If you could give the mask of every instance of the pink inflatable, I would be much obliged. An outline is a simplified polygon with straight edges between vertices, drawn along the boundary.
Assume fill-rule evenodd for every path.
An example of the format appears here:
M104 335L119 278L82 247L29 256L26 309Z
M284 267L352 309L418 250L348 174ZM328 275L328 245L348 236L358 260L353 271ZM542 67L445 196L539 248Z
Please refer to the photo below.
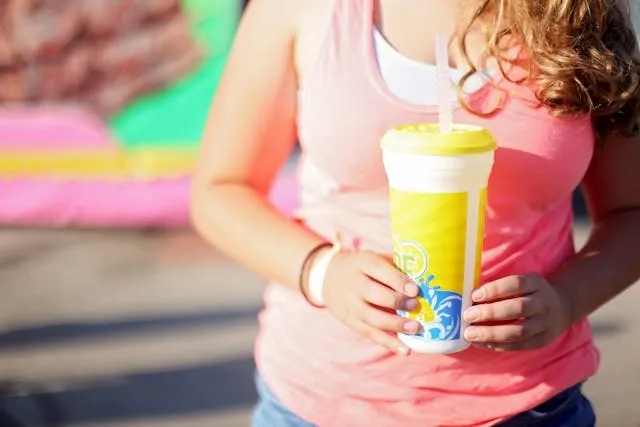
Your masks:
M122 157L122 148L117 146L101 121L84 111L72 108L60 110L21 110L7 111L0 114L0 192L2 199L0 206L0 224L99 227L175 227L188 225L189 181L188 171L150 178L142 176L135 169L123 177L72 176L63 173L58 175L43 173L65 153L90 153L92 160L101 156L118 158ZM297 204L297 186L293 173L285 171L275 183L271 196L272 203L289 216ZM51 161L32 161L30 156L42 157L50 152ZM59 162L63 169L68 163Z

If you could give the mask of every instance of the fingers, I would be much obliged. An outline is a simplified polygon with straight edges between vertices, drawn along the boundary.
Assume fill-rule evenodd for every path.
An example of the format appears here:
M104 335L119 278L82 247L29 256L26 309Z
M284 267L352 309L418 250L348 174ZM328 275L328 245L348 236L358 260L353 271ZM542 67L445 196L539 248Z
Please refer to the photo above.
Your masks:
M463 317L466 322L471 323L479 323L499 321L508 321L531 317L543 313L546 308L540 299L530 295L524 297L502 300L496 302L476 305L469 308L464 312Z
M514 323L502 325L483 326L475 325L467 327L464 333L465 340L475 343L497 344L523 342L545 332L545 324L544 319L540 316L536 316L518 323Z
M410 349L395 336L382 331L366 324L362 323L358 328L359 332L364 336L374 342L386 348L399 355L405 356L410 354Z
M421 327L418 321L408 319L392 314L371 306L367 304L363 304L360 309L360 318L362 322L372 327L386 331L400 332L412 334L417 333Z
M398 292L410 297L414 297L418 296L419 288L413 281L389 262L386 261L377 255L372 253L364 253L362 269L364 273L368 276Z
M371 279L364 279L361 283L358 289L359 297L363 300L369 303L377 306L394 310L400 310L409 311L415 309L417 306L417 301L393 290Z
M328 307L336 317L349 327L376 343L400 355L408 355L411 350L392 333L416 334L422 326L416 320L407 319L387 310L411 311L419 305L416 299L419 293L418 286L390 262L378 255L366 252L359 252L351 257L346 255L342 258L346 261L357 260L356 264L344 264L344 281L333 281L334 286L326 288ZM357 265L357 270L348 270L347 265Z
M538 277L531 275L523 275L521 276L511 276L488 283L475 291L472 295L473 301L478 303L483 302L487 302L531 294L538 289Z
M355 313L358 319L356 328L362 335L400 355L408 355L410 352L409 348L405 345L395 336L388 333L390 332L401 332L409 334L417 333L421 327L419 322L401 317L393 313L387 312L378 307L373 306L365 301L361 301L356 307ZM391 294L400 295L380 284L375 284L375 287Z

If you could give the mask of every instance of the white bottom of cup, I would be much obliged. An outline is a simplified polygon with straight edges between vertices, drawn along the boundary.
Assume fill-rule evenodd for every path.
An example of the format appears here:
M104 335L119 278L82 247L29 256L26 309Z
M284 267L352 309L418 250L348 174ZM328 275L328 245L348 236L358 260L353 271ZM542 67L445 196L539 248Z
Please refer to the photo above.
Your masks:
M470 343L463 339L453 340L426 340L421 337L415 337L406 334L398 333L398 338L414 352L426 354L449 354L459 352L467 349L470 345Z

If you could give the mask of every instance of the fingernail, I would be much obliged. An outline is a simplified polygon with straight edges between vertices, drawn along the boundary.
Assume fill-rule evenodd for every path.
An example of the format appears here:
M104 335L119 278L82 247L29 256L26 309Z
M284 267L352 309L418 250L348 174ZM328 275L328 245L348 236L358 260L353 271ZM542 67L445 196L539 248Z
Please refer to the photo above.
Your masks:
M418 301L415 299L407 299L404 304L404 308L408 311L414 310L414 309L418 307Z
M477 329L472 327L470 327L465 330L464 336L466 340L471 341L475 341L479 339L480 337L479 333Z
M397 346L397 354L401 356L407 356L411 353L410 352L409 348L403 346L399 346L398 348Z
M482 301L485 297L485 290L481 288L476 290L472 293L472 300L476 302L478 302Z
M414 321L410 321L405 323L404 322L403 329L405 332L414 333L418 332L419 328L420 328L420 324Z
M419 289L415 283L411 282L404 284L404 291L406 295L411 296L417 296L419 291Z
M479 316L479 310L475 307L471 307L464 311L463 317L465 321L471 323L477 321Z

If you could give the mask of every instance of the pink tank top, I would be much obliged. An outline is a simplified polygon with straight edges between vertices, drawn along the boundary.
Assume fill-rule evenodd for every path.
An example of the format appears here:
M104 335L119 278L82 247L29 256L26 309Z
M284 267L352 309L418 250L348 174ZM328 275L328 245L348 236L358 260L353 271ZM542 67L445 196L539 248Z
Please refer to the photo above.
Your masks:
M312 307L296 293L274 283L265 291L266 308L260 315L261 331L256 347L257 367L276 396L294 413L321 427L488 426L531 408L572 385L585 380L596 372L599 358L587 320L578 323L545 349L525 352L497 353L471 348L458 354L397 356L355 334L324 310ZM299 94L298 128L302 152L299 169L301 203L296 216L315 232L331 238L339 230L346 244L358 241L358 247L391 254L388 189L378 141L385 131L396 124L436 121L438 108L413 105L396 98L385 86L377 68L373 44L373 0L334 0L333 17L316 65ZM456 122L480 125L491 131L499 145L489 186L486 229L482 262L484 282L514 274L531 273L548 274L573 254L571 195L585 173L593 153L594 136L589 117L557 118L536 105L533 90L498 77L494 82L508 93L498 113L487 119L458 108L454 113ZM496 102L499 93L490 83L468 96L468 103L474 108L485 109Z

